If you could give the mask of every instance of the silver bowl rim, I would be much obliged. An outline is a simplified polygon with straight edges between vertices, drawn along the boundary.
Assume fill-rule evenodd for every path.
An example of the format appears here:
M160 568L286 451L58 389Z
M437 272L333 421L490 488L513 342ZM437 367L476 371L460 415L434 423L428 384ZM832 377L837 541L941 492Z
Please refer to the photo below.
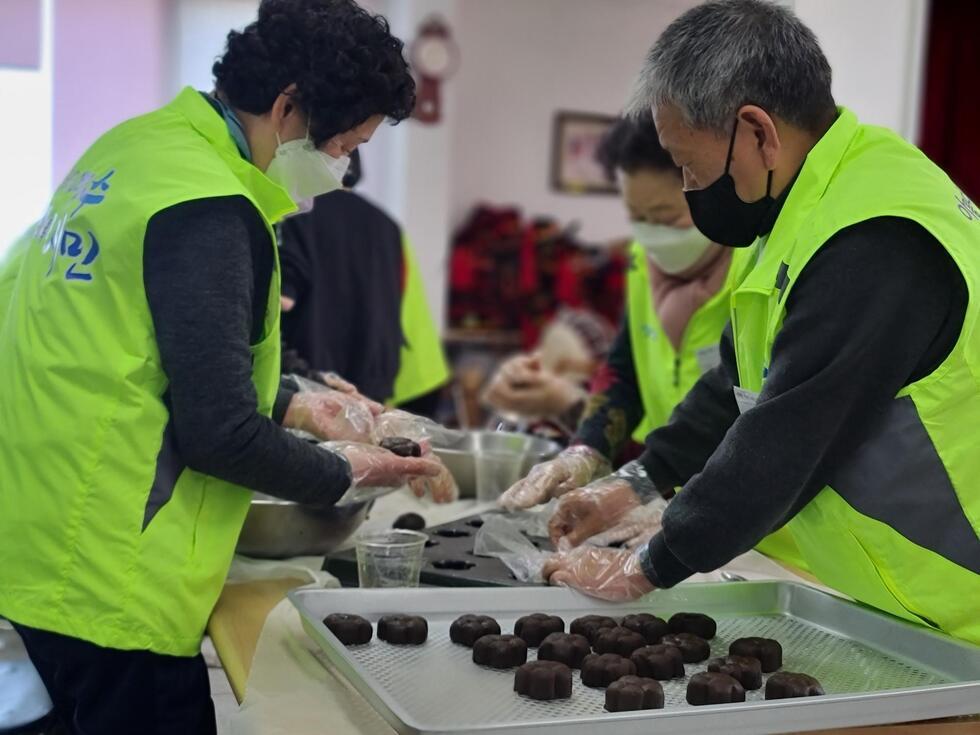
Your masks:
M515 432L495 432L488 430L477 430L469 433L476 435L498 433L507 436L513 436L522 437L535 442L541 442L545 445L539 449L529 449L522 454L534 456L543 456L551 454L557 454L562 450L562 446L552 439ZM432 449L434 453L458 456L473 456L477 452L473 449L464 449L452 447L446 447L433 444Z

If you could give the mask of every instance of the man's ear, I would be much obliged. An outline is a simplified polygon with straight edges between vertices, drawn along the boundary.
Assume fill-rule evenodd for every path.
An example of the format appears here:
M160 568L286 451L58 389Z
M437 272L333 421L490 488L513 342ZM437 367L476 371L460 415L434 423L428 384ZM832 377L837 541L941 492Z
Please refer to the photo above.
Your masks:
M739 123L746 125L752 132L755 137L758 149L767 170L772 170L775 166L777 157L781 144L776 124L774 120L767 111L755 105L743 105L738 112Z

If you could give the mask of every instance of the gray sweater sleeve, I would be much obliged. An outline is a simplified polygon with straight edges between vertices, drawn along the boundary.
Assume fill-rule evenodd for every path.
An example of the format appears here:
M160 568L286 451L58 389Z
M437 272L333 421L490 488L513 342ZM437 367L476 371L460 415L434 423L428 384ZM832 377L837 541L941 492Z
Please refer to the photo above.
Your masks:
M917 223L895 218L881 218L865 221L837 234L811 259L788 297L784 324L774 343L769 375L757 405L734 422L700 473L691 478L664 513L662 531L651 540L643 567L658 586L670 587L696 571L712 571L753 546L792 517L827 484L833 472L861 442L873 418L887 406L901 388L933 371L947 356L958 338L968 301L965 282L946 250ZM656 457L644 456L652 475L656 468Z
M308 504L326 506L335 502L350 485L350 469L346 460L290 435L271 419L258 413L256 393L252 382L250 345L260 334L272 271L272 242L256 210L243 196L188 201L157 213L148 223L144 244L144 284L164 370L170 383L165 399L171 414L171 425L179 459L186 467L263 493Z

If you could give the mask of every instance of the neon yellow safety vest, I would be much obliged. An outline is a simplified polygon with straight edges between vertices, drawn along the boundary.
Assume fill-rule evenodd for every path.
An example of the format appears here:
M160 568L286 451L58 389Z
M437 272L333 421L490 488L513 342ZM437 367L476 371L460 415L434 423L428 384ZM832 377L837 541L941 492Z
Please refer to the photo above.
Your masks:
M401 325L404 341L400 351L398 372L395 379L393 397L387 402L393 405L401 405L432 391L448 382L450 374L437 329L425 296L424 287L412 247L407 238L403 236L402 240L405 269L405 285L401 303Z
M627 310L631 351L645 414L641 423L633 433L633 439L641 443L651 431L667 424L672 412L702 375L720 363L719 345L722 333L730 320L730 297L733 289L751 268L754 252L752 248L733 249L732 260L725 280L719 291L693 313L684 331L680 350L675 350L662 325L654 308L648 258L641 244L633 243L630 250L631 264L627 273Z
M829 470L827 486L787 524L811 571L825 583L865 603L911 621L930 624L961 638L980 644L980 444L976 435L980 422L980 300L980 211L923 153L888 130L860 124L852 112L842 109L836 122L809 153L762 251L760 260L732 297L732 313L743 411L752 409L752 394L762 391L774 344L784 319L787 297L814 254L840 229L882 215L918 221L950 253L967 283L970 298L960 337L947 359L930 374L901 390L865 438L842 464ZM869 298L873 298L874 273L868 273Z
M26 233L13 242L0 260L0 329L2 329L2 324L9 310L9 305L12 299L14 288L23 258L27 251L31 240L30 233Z
M272 223L296 208L286 192L240 156L225 124L198 92L188 88L161 110L129 120L102 136L81 158L55 194L21 264L9 312L0 329L0 585L0 614L20 623L109 647L187 656L197 653L206 622L223 584L250 501L250 491L183 467L176 449L166 399L168 390L143 285L143 243L147 223L156 212L185 201L209 197L241 195L251 200L268 227L271 249L276 252ZM262 338L251 350L259 412L270 416L279 381L279 267L276 259Z
M627 276L627 304L631 351L645 413L643 421L633 434L635 440L642 443L651 431L667 424L672 412L702 375L720 363L719 345L722 333L730 318L730 301L733 290L747 275L757 255L755 247L733 249L731 265L722 288L693 314L683 334L680 350L675 349L664 331L654 307L648 260L644 249L636 242L631 248L631 264ZM761 552L805 570L806 564L788 532L780 529L767 537L755 547Z

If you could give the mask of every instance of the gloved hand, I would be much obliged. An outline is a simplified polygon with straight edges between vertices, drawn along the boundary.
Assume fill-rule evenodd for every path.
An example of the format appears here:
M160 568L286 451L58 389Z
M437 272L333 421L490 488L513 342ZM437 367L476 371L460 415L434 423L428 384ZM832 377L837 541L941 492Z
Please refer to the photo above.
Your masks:
M611 601L626 601L635 599L656 589L643 572L636 552L623 549L612 549L583 546L555 554L545 562L542 573L549 584L571 587L592 596Z
M585 445L577 445L563 450L556 458L535 465L525 478L518 481L499 498L498 504L508 510L525 509L545 502L554 497L558 497L587 484L598 474L602 474L609 471L609 462L597 450Z
M350 465L352 474L351 488L396 488L401 487L417 479L438 477L442 467L441 463L426 457L401 457L386 449L375 445L346 441L332 441L319 444L321 448L341 454L346 458Z
M662 516L667 504L663 498L657 498L652 501L629 512L613 527L587 539L586 544L599 547L607 547L615 544L622 543L626 549L634 549L648 544L653 535L661 529Z
M549 522L549 537L560 552L577 546L590 537L613 527L629 513L641 505L641 500L627 480L614 474L595 481L584 487L570 492L560 497L556 509Z
M283 420L283 426L304 431L324 440L344 440L367 443L374 441L375 425L375 415L369 402L339 391L323 388L322 391L303 391L293 394Z
M435 503L441 504L455 501L458 497L458 487L453 476L439 458L432 451L428 441L421 442L423 450L422 458L426 459L438 464L439 470L437 475L415 478L409 482L410 490L419 498L424 497L427 492Z
M543 367L537 355L518 355L507 360L497 371L483 395L483 401L498 411L510 412L529 417L555 417L566 412L588 394L577 383Z
M385 411L376 418L376 437L378 441L390 437L403 437L418 442L429 441L441 447L451 447L462 441L465 437L464 432L448 428L431 419L398 409L393 409Z
M372 400L361 394L355 385L347 381L334 372L321 372L319 374L323 384L333 389L360 399L368 404L373 414L378 415L384 412L385 408L382 404Z

